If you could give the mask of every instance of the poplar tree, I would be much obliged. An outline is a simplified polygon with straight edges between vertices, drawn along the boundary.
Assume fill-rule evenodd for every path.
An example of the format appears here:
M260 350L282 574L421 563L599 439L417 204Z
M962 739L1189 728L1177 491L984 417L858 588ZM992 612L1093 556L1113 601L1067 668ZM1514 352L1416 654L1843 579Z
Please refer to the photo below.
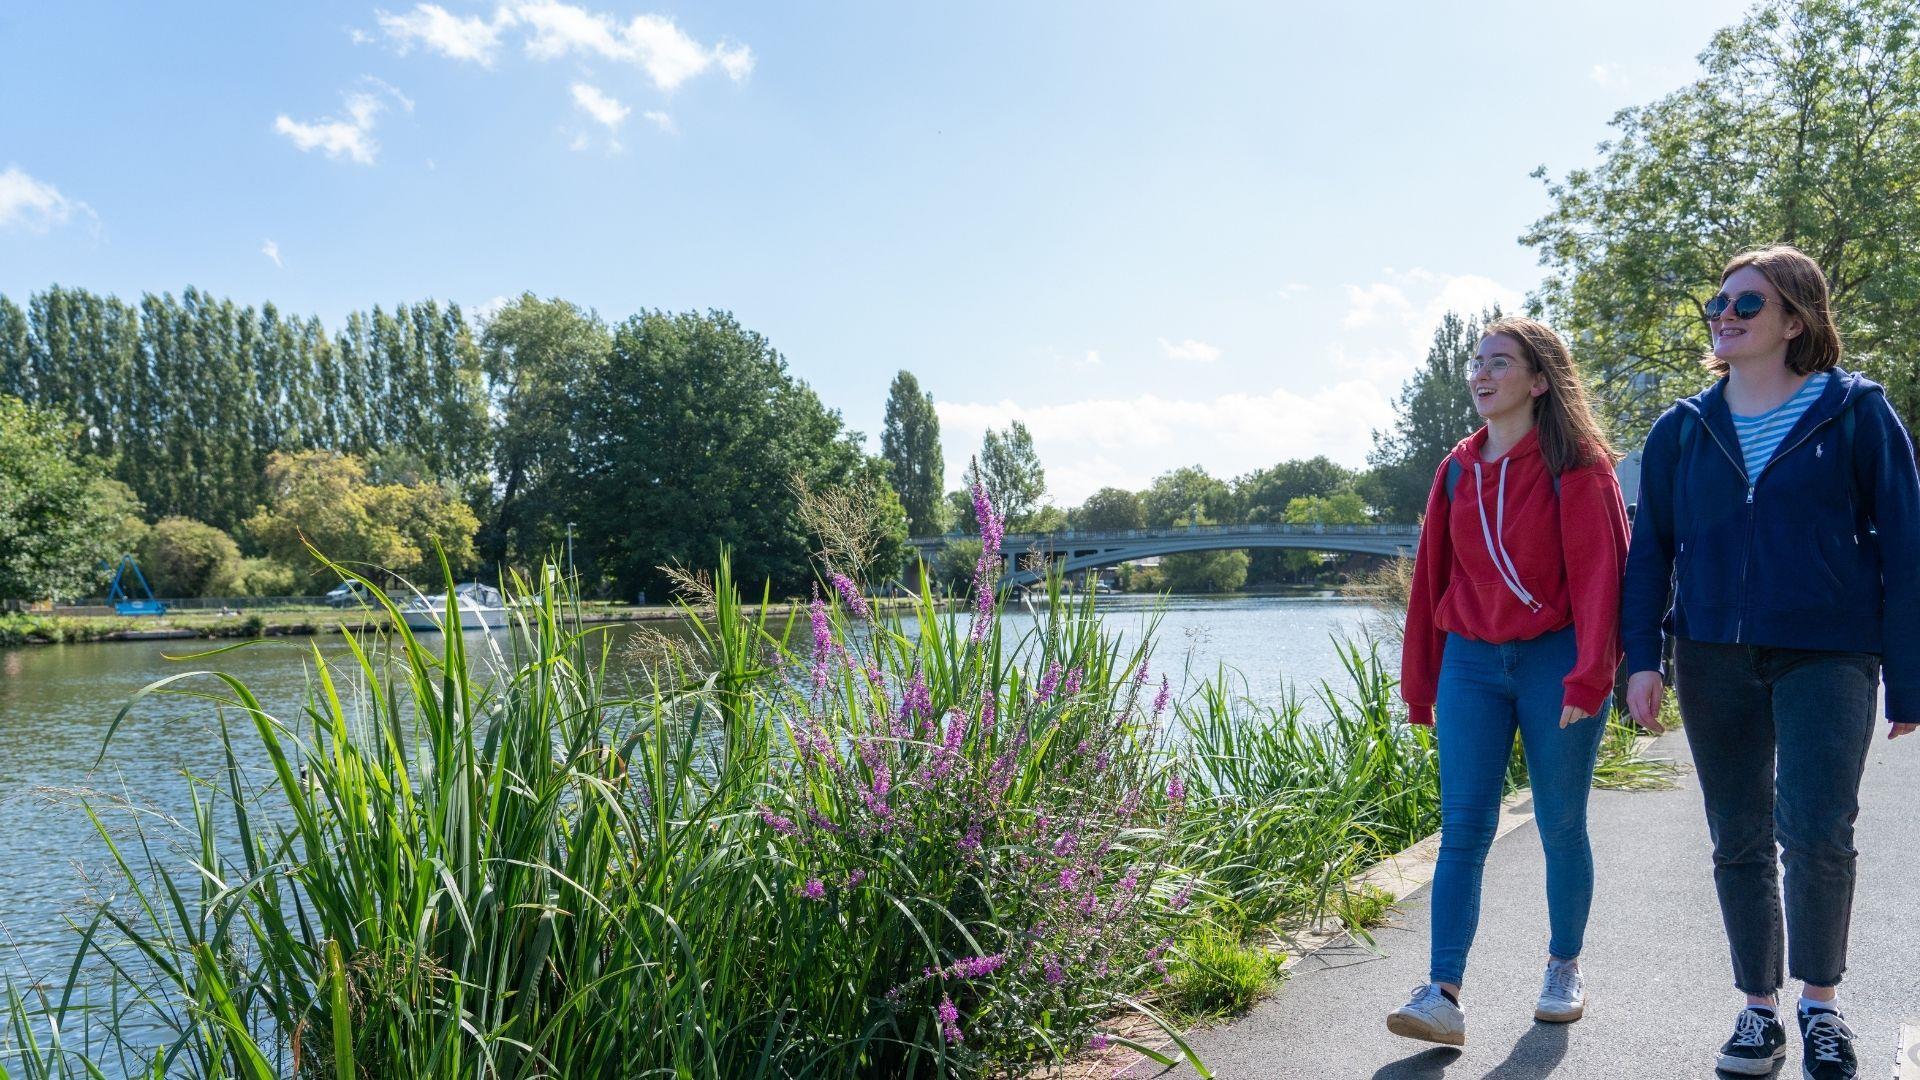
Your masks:
M944 481L942 452L939 440L939 423L931 394L922 392L914 374L904 370L898 372L890 385L883 426L881 455L890 467L889 480L905 510L912 536L933 536L941 531L940 513Z

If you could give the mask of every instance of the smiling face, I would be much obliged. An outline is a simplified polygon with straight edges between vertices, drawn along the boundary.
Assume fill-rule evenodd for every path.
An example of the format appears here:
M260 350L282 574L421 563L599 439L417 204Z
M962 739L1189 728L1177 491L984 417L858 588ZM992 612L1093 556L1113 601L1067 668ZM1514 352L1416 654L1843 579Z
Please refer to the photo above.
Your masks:
M1475 355L1478 371L1470 370L1468 385L1476 411L1483 420L1490 421L1513 414L1517 410L1531 410L1533 400L1548 390L1546 376L1532 368L1520 343L1507 334L1492 334L1481 339Z
M1740 319L1731 307L1719 318L1709 320L1714 356L1732 367L1752 363L1784 363L1789 342L1803 331L1804 324L1789 312L1779 292L1760 270L1749 265L1736 271L1724 280L1720 291L1731 298L1751 291L1765 297L1765 306L1753 319Z

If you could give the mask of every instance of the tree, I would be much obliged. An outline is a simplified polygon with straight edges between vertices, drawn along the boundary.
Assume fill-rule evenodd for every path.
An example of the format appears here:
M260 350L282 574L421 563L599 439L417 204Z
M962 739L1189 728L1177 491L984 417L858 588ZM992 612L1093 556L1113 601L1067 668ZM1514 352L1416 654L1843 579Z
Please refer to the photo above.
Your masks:
M1203 520L1208 523L1232 519L1232 492L1224 482L1208 475L1202 466L1194 465L1173 470L1158 476L1142 498L1146 527L1163 528L1193 520Z
M81 432L52 411L36 408L12 396L0 396L0 600L28 600L77 595L102 581L101 565L119 558L127 509L124 489L108 478L104 464L84 454Z
M627 320L615 331L609 361L584 396L576 465L556 484L579 524L575 552L590 580L628 597L638 589L665 591L664 564L712 567L724 546L731 549L734 569L742 581L768 579L788 595L805 592L811 579L808 538L797 513L796 475L818 490L850 481L867 460L837 412L826 407L810 387L789 375L784 359L765 338L744 328L726 311L672 314L649 310Z
M296 569L307 586L328 585L330 573L307 552L308 543L329 559L361 569L376 567L416 576L429 585L439 577L438 545L456 573L470 567L474 561L473 537L478 525L470 509L442 485L369 484L365 465L356 457L321 450L271 454L266 470L268 502L244 524L249 535L275 559Z
M564 528L564 510L557 502L553 479L570 469L579 445L582 389L599 384L613 343L610 332L596 314L561 299L541 300L529 291L504 306L488 321L480 342L485 370L498 411L492 434L493 469L500 488L480 544L488 562L536 559Z
M904 370L898 372L890 385L883 426L881 455L890 467L889 480L906 512L912 536L931 536L940 533L944 468L939 438L939 422L931 394L922 392L915 376Z
M1044 470L1035 451L1030 432L1022 422L1015 419L1004 432L988 431L985 436L979 463L979 477L993 505L1003 517L1010 531L1021 531L1030 527L1029 516L1038 508L1046 490Z
M176 516L161 519L147 532L139 551L139 561L147 581L157 595L172 597L232 596L238 590L244 567L238 546L228 534L207 524Z
M1718 32L1701 55L1702 78L1649 104L1623 110L1611 121L1617 136L1601 146L1601 163L1546 183L1554 207L1522 236L1550 271L1531 302L1568 337L1623 436L1639 437L1671 400L1703 385L1710 378L1697 361L1711 349L1703 304L1716 293L1723 263L1741 250L1773 242L1792 242L1819 262L1832 285L1832 307L1854 365L1886 384L1890 401L1910 426L1920 419L1920 354L1912 346L1920 326L1920 191L1920 17L1909 0L1767 0L1737 25Z
M1162 557L1159 568L1159 587L1178 593L1220 593L1238 591L1245 583L1250 560L1245 550L1220 550L1176 553ZM1180 518L1170 524L1177 527L1184 526L1194 519ZM1215 523L1202 516L1194 522L1203 526Z
M1073 529L1089 531L1118 531L1144 528L1146 522L1144 506L1139 495L1125 489L1107 487L1094 492L1081 506L1068 513Z
M1235 479L1233 493L1240 520L1252 523L1281 521L1290 502L1300 497L1326 497L1351 488L1358 476L1352 471L1323 455L1308 459L1289 460Z
M1373 432L1374 446L1368 457L1373 470L1358 483L1365 501L1387 522L1416 523L1424 507L1434 472L1455 445L1482 425L1466 387L1466 365L1478 345L1482 327L1501 316L1497 306L1470 320L1448 311L1435 333L1422 368L1405 383L1396 402L1395 422L1390 430Z

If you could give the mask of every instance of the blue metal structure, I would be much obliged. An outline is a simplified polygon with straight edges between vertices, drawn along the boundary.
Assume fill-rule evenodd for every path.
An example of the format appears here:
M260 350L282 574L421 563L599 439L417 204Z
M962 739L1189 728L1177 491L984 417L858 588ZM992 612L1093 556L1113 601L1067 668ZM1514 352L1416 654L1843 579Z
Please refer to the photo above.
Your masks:
M164 615L168 609L166 604L155 597L137 562L131 554L126 554L122 559L115 572L108 598L119 615ZM132 570L142 591L146 594L146 599L137 599L123 584L127 570Z

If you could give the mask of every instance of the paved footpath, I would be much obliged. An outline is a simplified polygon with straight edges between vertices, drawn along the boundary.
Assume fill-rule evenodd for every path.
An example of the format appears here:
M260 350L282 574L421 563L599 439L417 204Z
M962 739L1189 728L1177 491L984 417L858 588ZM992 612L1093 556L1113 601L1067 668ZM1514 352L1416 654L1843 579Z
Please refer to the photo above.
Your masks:
M1731 989L1731 969L1711 879L1710 846L1684 735L1675 732L1655 742L1650 754L1683 763L1676 789L1648 792L1595 791L1590 812L1598 884L1583 961L1588 987L1588 1016L1572 1026L1535 1023L1530 1016L1540 981L1546 938L1543 861L1532 820L1498 839L1487 864L1480 927L1467 972L1468 1045L1460 1049L1435 1047L1388 1034L1383 1019L1426 974L1429 893L1424 887L1403 902L1391 926L1375 932L1380 955L1360 946L1336 946L1304 959L1276 994L1237 1022L1193 1035L1192 1045L1220 1078L1391 1078L1636 1078L1688 1080L1716 1076L1712 1057L1744 999ZM1843 1005L1858 1036L1863 1078L1891 1077L1905 1024L1920 1044L1920 733L1889 743L1883 730L1870 753L1855 841L1861 856ZM1800 1076L1798 1035L1790 1029L1790 1055L1775 1077ZM1910 1046L1902 1077L1920 1077L1920 1046Z

